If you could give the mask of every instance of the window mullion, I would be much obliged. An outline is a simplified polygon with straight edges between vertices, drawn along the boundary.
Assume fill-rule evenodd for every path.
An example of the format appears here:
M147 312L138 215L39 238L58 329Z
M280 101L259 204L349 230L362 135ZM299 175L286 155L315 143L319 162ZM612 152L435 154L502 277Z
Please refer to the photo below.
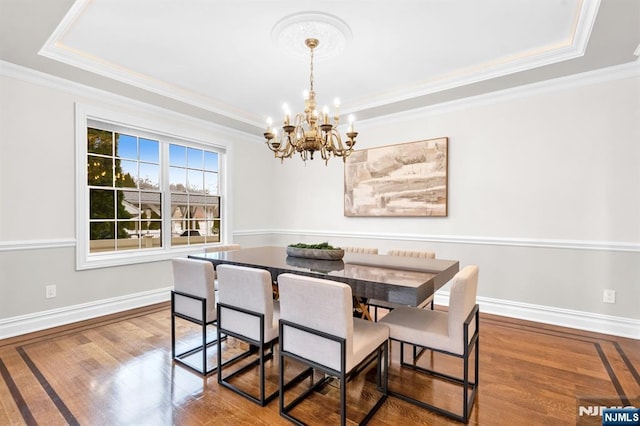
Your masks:
M163 247L167 250L171 250L171 200L170 183L169 170L169 143L161 141L160 160L161 167L160 186L162 194L162 222L161 226L162 230Z

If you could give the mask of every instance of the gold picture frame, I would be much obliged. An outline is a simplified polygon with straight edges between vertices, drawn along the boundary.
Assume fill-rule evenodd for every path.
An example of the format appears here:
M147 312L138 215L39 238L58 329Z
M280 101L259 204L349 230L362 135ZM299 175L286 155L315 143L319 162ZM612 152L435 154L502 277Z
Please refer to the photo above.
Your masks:
M448 213L448 137L438 138L355 151L346 159L344 185L344 215L355 217L404 217L408 216L421 217L446 217Z

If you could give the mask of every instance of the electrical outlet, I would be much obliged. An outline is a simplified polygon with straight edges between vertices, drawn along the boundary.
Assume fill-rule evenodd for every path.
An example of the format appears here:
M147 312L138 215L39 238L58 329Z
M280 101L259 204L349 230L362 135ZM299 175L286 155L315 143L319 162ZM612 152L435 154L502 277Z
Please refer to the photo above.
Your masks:
M46 292L45 297L48 298L55 298L56 296L56 285L49 285L45 287Z
M605 289L603 295L603 301L604 303L608 303L615 304L616 292L615 290L611 289Z

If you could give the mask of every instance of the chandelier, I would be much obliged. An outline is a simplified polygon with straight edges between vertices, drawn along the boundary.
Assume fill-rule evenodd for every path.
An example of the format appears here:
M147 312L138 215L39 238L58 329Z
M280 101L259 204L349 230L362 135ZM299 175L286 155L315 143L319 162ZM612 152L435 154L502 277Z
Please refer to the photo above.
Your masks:
M338 111L339 105L339 99L334 100L335 111L332 124L330 119L328 107L324 107L322 114L318 113L313 84L314 83L313 68L314 48L318 47L319 41L314 38L307 38L304 43L310 50L310 90L304 92L305 105L304 112L296 114L292 122L290 112L285 104L284 119L281 136L273 127L271 117L267 121L267 129L264 135L268 147L282 163L285 158L290 158L297 152L305 162L309 159L313 160L315 152L319 152L326 165L331 156L342 157L344 162L351 153L358 133L353 130L353 116L349 115L349 124L344 143L337 129L340 119Z

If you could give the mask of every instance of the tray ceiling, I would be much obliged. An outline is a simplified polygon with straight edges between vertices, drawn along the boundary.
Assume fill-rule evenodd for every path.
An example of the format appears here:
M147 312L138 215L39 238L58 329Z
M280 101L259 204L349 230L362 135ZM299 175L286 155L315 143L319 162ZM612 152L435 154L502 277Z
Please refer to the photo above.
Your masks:
M585 55L601 5L597 0L470 0L332 1L288 1L120 0L79 0L70 5L42 42L38 54L46 58L210 112L231 122L243 123L238 128L262 127L266 116L281 117L281 104L288 102L294 112L302 108L302 91L309 87L309 57L288 54L271 34L281 19L296 13L319 12L336 17L347 26L349 37L341 53L323 56L321 38L314 66L314 84L320 105L330 105L336 96L342 100L341 112L354 114L361 119L419 107L448 99L447 93L467 96L555 76L547 70L555 64L567 64ZM559 67L556 74L571 73L567 66ZM624 56L633 60L633 49Z

